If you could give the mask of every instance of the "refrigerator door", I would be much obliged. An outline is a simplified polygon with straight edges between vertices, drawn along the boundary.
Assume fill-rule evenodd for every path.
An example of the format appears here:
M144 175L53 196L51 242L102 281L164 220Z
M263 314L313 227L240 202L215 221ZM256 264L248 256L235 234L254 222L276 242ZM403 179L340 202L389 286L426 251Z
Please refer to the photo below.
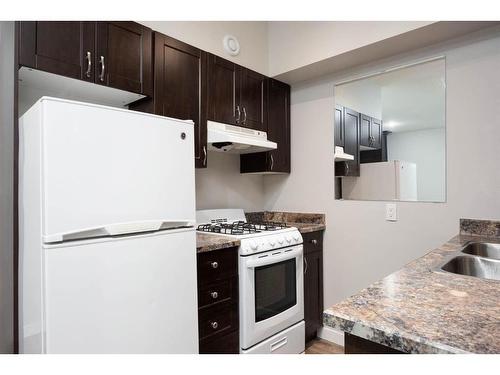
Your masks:
M194 229L180 229L135 236L76 242L65 244L44 246L45 314L44 353L198 353L196 250Z
M90 237L94 232L98 235L129 233L156 230L162 227L190 225L195 224L195 197L193 123L133 111L44 97L36 105L42 105L41 117L42 133L41 137L42 153L43 241L48 242L63 241L65 235L72 239Z

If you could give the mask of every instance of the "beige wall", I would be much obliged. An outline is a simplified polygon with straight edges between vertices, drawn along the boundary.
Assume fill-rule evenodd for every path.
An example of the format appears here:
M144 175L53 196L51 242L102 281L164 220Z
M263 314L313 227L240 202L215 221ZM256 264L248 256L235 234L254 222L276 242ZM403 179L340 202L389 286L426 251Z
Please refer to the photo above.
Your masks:
M266 75L268 74L268 51L267 47L268 41L267 22L249 21L245 22L227 21L141 21L139 22L155 30L222 57ZM233 35L238 38L241 49L240 55L234 57L230 56L224 51L222 42L223 38L227 34Z
M378 66L366 67L363 71L347 73L341 76L292 87L291 116L292 174L287 178L276 176L265 176L266 210L291 210L326 213L327 225L325 236L324 271L324 289L325 307L335 303L382 277L396 270L409 261L424 254L458 233L458 219L463 217L500 219L500 175L498 145L500 138L500 76L497 71L500 64L500 33L488 40L481 36L473 42L455 42L452 46L437 48L386 62L383 66L441 54L446 54L447 83L447 203L398 203L399 222L384 221L385 202L349 201L335 201L334 196L334 170L332 158L334 103L333 86L335 81L345 79L354 73L370 72Z
M388 21L326 21L322 22L316 21L309 22L303 21L290 22L290 21L282 22L269 22L268 30L269 34L268 54L269 58L269 75L273 76L338 55L351 50L365 46L432 23L417 21L410 22Z
M264 177L261 175L243 175L239 173L240 168L239 155L227 154L216 152L208 152L208 167L205 169L196 169L196 205L197 209L223 208L243 208L250 211L255 210L261 210L264 206Z
M13 133L14 73L14 22L0 22L0 128L0 259L0 353L13 353L13 245Z

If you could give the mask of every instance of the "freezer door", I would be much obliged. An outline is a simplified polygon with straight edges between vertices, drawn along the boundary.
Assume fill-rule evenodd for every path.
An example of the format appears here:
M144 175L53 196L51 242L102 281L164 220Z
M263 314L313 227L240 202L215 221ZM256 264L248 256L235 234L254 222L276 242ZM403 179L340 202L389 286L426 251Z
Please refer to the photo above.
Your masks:
M164 222L195 222L195 197L193 123L125 110L57 99L45 98L41 100L42 110L42 190L44 225L43 232L45 242L61 239L60 234L78 232L117 225L122 228L153 230Z
M155 234L109 239L66 246L49 247L45 250L45 353L198 353L196 253L195 232L191 230L166 231Z

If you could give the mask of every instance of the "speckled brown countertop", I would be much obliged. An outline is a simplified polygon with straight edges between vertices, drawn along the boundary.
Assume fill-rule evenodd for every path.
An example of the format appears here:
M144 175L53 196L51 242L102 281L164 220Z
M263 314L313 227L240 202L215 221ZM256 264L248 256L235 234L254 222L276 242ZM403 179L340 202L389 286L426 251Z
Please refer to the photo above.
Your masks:
M367 288L326 310L323 315L325 325L408 353L500 353L500 282L455 274L436 271L436 267L440 265L461 248L469 240L480 240L500 243L500 237L482 237L468 232L455 237L437 249L409 263L402 269L373 284ZM461 233L465 233L464 224L471 228L470 221L461 225ZM485 225L492 226L490 221L479 225L483 230Z
M289 226L295 227L302 233L307 233L326 229L325 218L324 214L311 213L289 212L262 211L264 212L249 212L245 213L248 222L259 222L265 221L286 223Z
M198 253L205 252L227 248L232 247L237 247L240 245L240 241L236 237L223 236L206 233L197 232L196 244Z

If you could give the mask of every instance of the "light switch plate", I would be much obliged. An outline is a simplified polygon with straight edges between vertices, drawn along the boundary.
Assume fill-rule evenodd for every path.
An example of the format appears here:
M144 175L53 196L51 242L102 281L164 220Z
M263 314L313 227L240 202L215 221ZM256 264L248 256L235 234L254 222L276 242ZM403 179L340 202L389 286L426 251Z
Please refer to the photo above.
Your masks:
M386 206L386 220L389 221L397 221L398 219L397 204L395 203L387 203Z

